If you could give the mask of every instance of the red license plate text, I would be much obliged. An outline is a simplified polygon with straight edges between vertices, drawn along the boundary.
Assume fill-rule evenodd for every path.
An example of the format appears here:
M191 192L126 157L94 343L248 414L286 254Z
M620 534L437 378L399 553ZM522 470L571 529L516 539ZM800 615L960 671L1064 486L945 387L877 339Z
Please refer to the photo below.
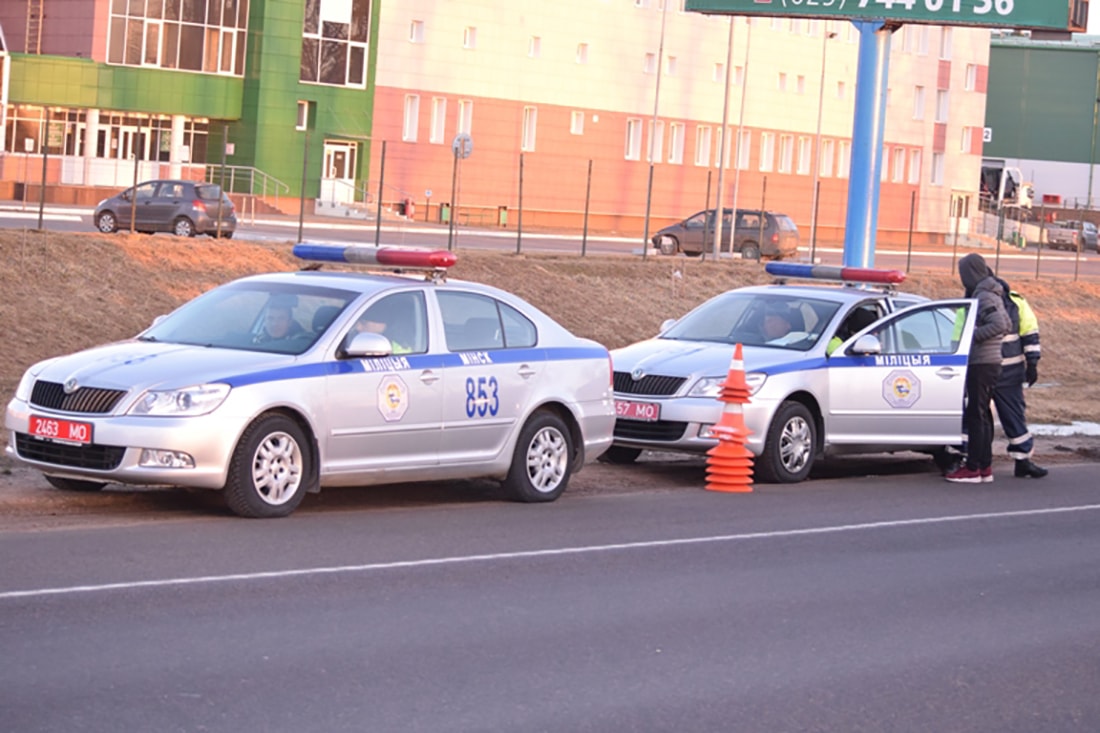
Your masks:
M619 418L652 422L660 419L660 405L657 403L648 403L616 400L616 415Z
M93 428L92 424L67 420L31 415L29 421L29 431L32 436L73 443L87 444L92 442Z

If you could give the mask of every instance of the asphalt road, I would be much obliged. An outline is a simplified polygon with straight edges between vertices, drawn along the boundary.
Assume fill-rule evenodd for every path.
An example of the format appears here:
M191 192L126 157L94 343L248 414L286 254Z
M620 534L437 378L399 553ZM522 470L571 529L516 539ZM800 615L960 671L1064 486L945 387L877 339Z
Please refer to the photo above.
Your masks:
M452 227L415 221L386 220L380 228L371 221L347 221L336 218L309 217L302 221L303 240L321 243L361 243L424 247L485 249L514 252L519 248L525 252L552 253L642 255L642 237L598 236L583 237L578 233L518 232L513 229ZM1075 253L1033 248L1018 250L1004 243L999 253L991 247L981 252L1003 277L1052 277L1072 279L1100 280L1100 255L1084 252L1079 259ZM874 261L877 267L917 270L953 270L955 261L970 250L939 247L912 249L895 246L876 246ZM235 237L258 241L297 241L299 221L294 217L259 216L254 218L244 217ZM48 206L42 212L43 228L54 231L91 231L91 208ZM0 229L37 228L39 217L38 206L30 203L24 211L20 202L0 202ZM825 245L813 248L813 258L823 264L843 264L843 247ZM801 256L810 257L809 243L804 241ZM649 250L648 256L661 257L653 250Z
M1100 502L1093 464L1070 464L1037 483L1001 476L990 485L954 485L925 470L886 476L824 478L796 486L758 486L752 494L721 494L693 488L582 494L537 507L481 500L385 506L359 505L265 522L206 515L111 526L95 524L49 530L0 532L0 729L16 731L569 731L910 731L1020 733L1100 730Z

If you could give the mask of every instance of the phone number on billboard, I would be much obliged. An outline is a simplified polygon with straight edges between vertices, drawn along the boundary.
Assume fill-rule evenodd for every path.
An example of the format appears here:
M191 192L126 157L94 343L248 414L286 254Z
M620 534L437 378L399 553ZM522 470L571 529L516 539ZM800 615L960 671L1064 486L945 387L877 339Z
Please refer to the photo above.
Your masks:
M846 8L855 9L873 10L878 6L890 11L903 9L908 10L918 9L922 6L927 12L937 12L944 11L958 14L963 12L963 0L781 0L783 7L829 8L842 11ZM1010 15L1014 8L1014 0L978 0L971 11L976 15L985 15L992 12L1002 16Z

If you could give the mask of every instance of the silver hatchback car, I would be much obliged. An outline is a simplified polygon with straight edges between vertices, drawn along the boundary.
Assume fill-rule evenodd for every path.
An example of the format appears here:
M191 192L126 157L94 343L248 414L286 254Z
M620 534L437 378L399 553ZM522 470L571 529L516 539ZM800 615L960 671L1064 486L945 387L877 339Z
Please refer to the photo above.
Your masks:
M237 221L234 203L216 184L184 180L155 180L144 182L98 203L93 215L93 225L102 233L112 233L121 229L147 233L169 232L179 236L190 237L201 234L231 238L235 232Z
M305 493L327 487L486 477L501 480L511 499L527 502L552 501L563 493L572 474L610 446L615 417L609 352L602 345L576 336L521 298L488 286L433 277L302 271L245 277L208 291L158 321L135 338L40 362L28 369L6 411L10 456L42 471L53 487L92 492L111 482L220 489L233 512L248 517L282 517L297 508ZM395 267L414 263L395 248L359 248Z
M816 458L833 455L913 450L944 458L945 448L961 443L963 399L968 352L974 323L974 301L966 299L935 301L857 282L884 272L773 262L766 269L779 277L818 277L833 269L848 285L787 284L744 287L717 296L665 327L657 337L612 351L617 415L614 444L604 457L611 462L632 463L643 449L704 453L718 442L710 429L720 419L724 404L717 399L721 385L727 378L736 343L743 344L743 362L751 398L742 408L757 477L769 482L798 482L808 477Z

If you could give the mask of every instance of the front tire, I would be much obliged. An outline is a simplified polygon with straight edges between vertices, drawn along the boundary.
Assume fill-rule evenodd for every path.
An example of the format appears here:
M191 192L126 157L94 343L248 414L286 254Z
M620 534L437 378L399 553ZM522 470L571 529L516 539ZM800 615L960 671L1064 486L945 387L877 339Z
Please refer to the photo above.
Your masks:
M113 212L107 211L102 211L96 218L96 229L102 233L111 234L117 232L118 228L117 218Z
M188 217L178 217L173 223L172 230L175 235L182 237L191 237L195 236L195 225Z
M258 419L245 430L233 454L224 493L227 506L238 516L253 518L271 518L287 516L296 509L304 497L309 469L309 444L305 434L298 424L284 415L270 414Z
M523 427L516 445L511 467L502 485L512 500L527 503L555 501L566 489L573 467L574 449L570 433L564 422L553 413L542 411L534 414Z
M48 475L43 476L49 484L55 488L64 491L88 493L100 491L106 486L106 482L73 479Z
M762 481L770 483L796 483L807 479L812 468L816 451L816 424L810 410L801 403L791 401L781 404L768 429L763 452L756 460L756 474Z

